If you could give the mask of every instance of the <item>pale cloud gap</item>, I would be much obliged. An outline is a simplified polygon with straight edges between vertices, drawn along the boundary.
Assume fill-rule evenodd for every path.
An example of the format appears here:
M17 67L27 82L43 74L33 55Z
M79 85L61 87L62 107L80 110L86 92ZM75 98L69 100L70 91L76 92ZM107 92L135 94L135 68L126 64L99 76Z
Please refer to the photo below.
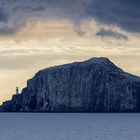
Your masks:
M127 49L127 48L116 47L112 47L112 49L109 48L111 47L92 47L88 46L84 47L76 46L78 47L72 46L74 47L64 47L58 48L54 47L49 50L46 49L38 51L39 50L34 50L30 51L26 50L14 50L5 51L1 52L0 57L0 69L7 70L29 70L29 71L35 67L45 66L44 67L44 68L48 66L49 65L56 65L74 61L77 60L82 60L87 59L94 56L105 56L110 58L115 57L119 59L119 58L124 57L128 58L128 62L133 58L137 57L139 61L140 57L140 49L138 48L131 48Z
M73 30L73 24L67 21L50 20L47 22L29 23L17 33L15 35L4 38L0 38L0 69L10 70L11 69L17 69L32 68L35 63L36 66L39 65L41 60L44 65L49 63L47 62L55 58L59 59L61 55L64 61L67 59L67 56L71 56L73 58L79 57L83 58L87 58L95 56L103 56L107 55L108 56L112 55L118 57L125 55L126 56L134 54L136 55L140 55L139 43L139 38L134 39L130 35L128 41L123 41L125 37L122 31L120 34L117 29L115 30L111 30L107 28L100 28L103 33L101 32L101 36L106 36L106 38L100 38L96 33L98 30L98 26L93 22L88 24L92 25L87 27L86 23L81 25L81 29L87 33L83 36L78 36ZM94 23L94 27L92 26Z

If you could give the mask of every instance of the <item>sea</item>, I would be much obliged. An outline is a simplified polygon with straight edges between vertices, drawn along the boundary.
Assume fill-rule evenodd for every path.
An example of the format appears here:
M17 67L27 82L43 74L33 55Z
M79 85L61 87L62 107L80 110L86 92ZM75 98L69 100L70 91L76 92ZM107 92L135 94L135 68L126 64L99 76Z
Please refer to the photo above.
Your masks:
M140 114L138 113L0 113L0 140L140 140Z

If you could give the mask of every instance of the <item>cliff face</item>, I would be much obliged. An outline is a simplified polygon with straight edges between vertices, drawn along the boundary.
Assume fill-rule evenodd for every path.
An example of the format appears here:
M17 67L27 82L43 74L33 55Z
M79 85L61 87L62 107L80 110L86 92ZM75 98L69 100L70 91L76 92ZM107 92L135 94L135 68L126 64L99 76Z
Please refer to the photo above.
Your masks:
M109 59L105 58L93 58L84 62L78 62L70 64L48 68L38 72L32 79L28 80L27 85L20 95L14 95L11 101L8 101L3 104L1 108L2 111L16 111L47 112L117 112L136 111L140 111L140 78L127 73L122 70L113 64Z

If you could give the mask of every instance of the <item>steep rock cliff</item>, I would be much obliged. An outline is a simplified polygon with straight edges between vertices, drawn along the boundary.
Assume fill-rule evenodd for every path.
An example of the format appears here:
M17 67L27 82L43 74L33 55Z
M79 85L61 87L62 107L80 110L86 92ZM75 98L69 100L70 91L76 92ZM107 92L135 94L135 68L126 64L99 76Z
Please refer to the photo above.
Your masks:
M14 95L11 101L8 101L2 104L1 111L8 111L43 112L119 112L136 111L140 111L140 78L136 76L127 73L113 64L109 59L105 58L93 58L83 62L75 62L75 63L52 67L39 71L33 78L27 81L27 87L23 89L21 95Z

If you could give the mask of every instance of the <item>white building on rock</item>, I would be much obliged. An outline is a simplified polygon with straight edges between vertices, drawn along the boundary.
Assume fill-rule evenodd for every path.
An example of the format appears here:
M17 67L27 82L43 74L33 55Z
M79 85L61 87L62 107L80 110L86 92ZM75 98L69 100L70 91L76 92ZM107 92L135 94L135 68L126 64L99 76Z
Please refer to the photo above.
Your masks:
M19 93L19 89L20 88L16 87L16 95L20 94Z

